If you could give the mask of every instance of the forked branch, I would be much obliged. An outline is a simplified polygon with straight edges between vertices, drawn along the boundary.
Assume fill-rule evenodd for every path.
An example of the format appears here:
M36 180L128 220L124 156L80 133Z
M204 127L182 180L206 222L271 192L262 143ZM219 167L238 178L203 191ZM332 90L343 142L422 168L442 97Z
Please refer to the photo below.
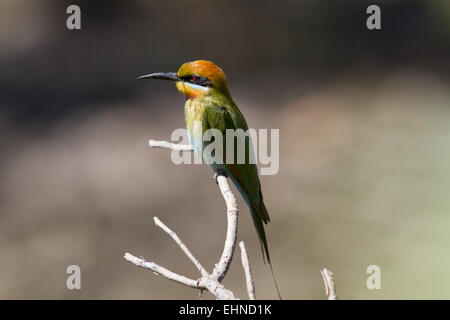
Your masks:
M202 276L199 279L195 280L171 271L157 264L135 256L129 253L125 254L124 258L137 266L151 270L157 275L161 275L168 279L189 287L203 290L207 290L214 295L217 299L226 300L232 300L237 299L232 292L224 287L221 283L225 276L231 263L236 244L238 221L238 209L236 199L232 193L226 176L218 174L216 180L226 204L227 210L227 233L223 251L220 260L215 266L212 272L208 273L205 269L176 234L156 217L154 217L155 224L169 234L196 267ZM245 243L241 242L242 260L247 281L247 289L250 299L254 299L254 289L252 277L250 271L250 267L244 244ZM176 151L193 151L192 145L185 145L175 144L165 141L161 141L149 140L149 146L163 148Z

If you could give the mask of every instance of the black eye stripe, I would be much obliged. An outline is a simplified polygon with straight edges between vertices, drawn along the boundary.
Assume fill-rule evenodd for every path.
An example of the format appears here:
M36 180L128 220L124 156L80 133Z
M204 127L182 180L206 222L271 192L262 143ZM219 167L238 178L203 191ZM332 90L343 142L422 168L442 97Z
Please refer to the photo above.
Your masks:
M204 86L212 86L213 84L211 80L209 78L195 75L190 75L180 78L184 81Z

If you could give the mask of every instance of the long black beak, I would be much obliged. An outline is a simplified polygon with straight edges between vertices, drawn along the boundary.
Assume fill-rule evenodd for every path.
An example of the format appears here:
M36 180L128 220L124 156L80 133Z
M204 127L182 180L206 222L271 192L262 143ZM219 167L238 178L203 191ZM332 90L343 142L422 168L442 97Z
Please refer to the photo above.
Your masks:
M178 81L182 80L178 77L177 73L171 72L166 73L162 72L160 73L154 73L141 76L137 78L138 80L143 79L154 79L165 80Z

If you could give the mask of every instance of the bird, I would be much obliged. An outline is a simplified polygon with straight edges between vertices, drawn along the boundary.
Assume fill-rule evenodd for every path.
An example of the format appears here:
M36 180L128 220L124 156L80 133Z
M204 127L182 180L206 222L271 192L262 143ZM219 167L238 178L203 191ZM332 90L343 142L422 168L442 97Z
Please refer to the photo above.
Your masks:
M226 137L226 129L241 130L247 132L248 126L245 118L233 99L228 88L226 76L222 68L209 60L197 60L182 64L177 72L160 72L148 74L139 77L136 79L149 79L166 80L175 82L176 87L185 97L185 119L188 136L195 153L204 158L203 150L211 141L201 141L196 144L193 138L195 134L194 129L196 121L201 123L202 136L207 129L215 129L220 131L223 137L222 154L223 159L226 159L226 144L231 142ZM263 261L266 258L271 270L278 296L281 298L274 274L271 261L264 227L270 220L264 201L256 164L250 161L254 156L251 140L247 135L245 143L245 161L224 161L220 163L210 163L216 176L221 174L230 178L250 209L251 216L259 238L263 254ZM235 144L234 160L238 157Z

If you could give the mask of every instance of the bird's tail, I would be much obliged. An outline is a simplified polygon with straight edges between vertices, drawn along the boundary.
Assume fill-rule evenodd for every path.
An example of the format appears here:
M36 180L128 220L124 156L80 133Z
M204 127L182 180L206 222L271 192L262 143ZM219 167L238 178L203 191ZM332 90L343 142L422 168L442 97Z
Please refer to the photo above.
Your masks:
M265 263L265 258L267 258L267 261L270 267L275 287L276 287L277 293L280 300L282 299L280 293L274 273L272 265L270 258L268 246L264 228L264 223L267 224L270 220L267 210L261 197L259 205L251 204L250 209L253 221L259 237L264 261Z
M268 213L263 201L260 201L259 205L252 203L250 205L250 209L253 221L259 237L264 261L265 263L266 258L270 264L270 257L264 228L264 224L267 224L270 220Z

